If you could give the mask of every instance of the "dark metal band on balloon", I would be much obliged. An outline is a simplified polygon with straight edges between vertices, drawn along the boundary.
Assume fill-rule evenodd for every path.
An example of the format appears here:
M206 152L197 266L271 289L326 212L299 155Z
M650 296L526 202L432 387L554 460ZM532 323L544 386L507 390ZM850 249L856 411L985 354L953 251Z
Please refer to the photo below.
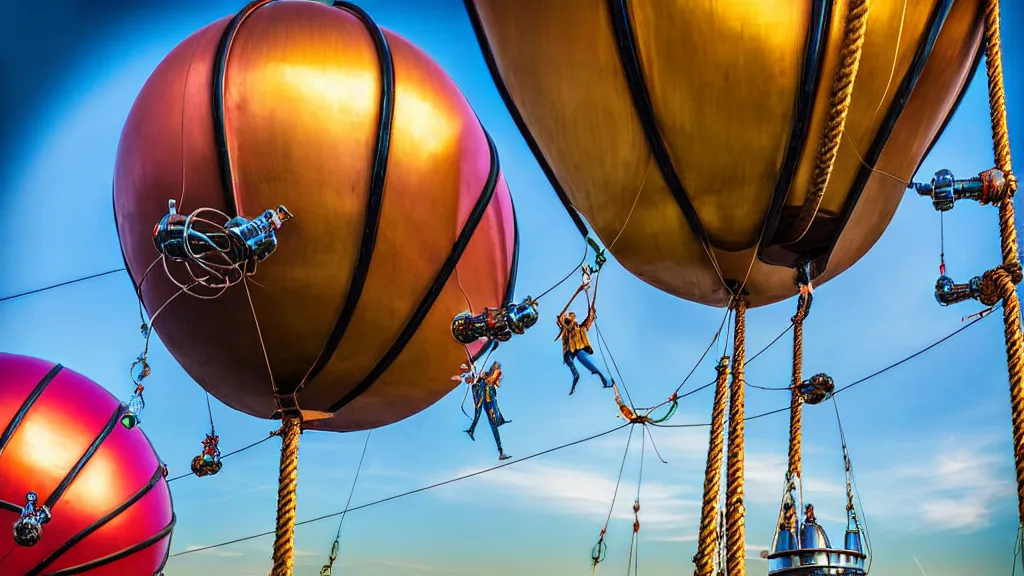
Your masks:
M813 0L811 8L811 16L804 47L803 60L788 142L782 161L779 174L764 222L763 240L769 240L774 237L798 166L809 137L814 101L821 79L825 53L828 43L834 0ZM779 256L771 252L765 254L770 242L763 241L758 244L757 257L762 261L791 267L797 259L776 262L771 256ZM788 249L783 248L783 254L791 255Z
M19 518L14 525L14 537L17 544L23 546L33 546L38 540L41 533L41 525L49 520L49 510L44 507L44 517L37 518L32 512L36 498L35 493L29 493L26 498L28 503L24 506L0 500L0 509L19 514ZM46 388L63 368L60 364L55 364L33 389L8 424L0 438L0 455L8 444L27 414Z
M119 403L107 423L76 463L56 488L47 499L45 505L52 510L64 493L84 467L91 459L100 446L113 431L127 410L127 406Z
M227 132L225 120L224 98L228 56L235 37L243 22L257 10L275 0L254 0L235 15L229 23L221 37L214 57L212 87L212 101L213 129L225 204L225 212L231 217L239 216L238 212L229 147L227 141Z
M848 223L857 204L894 129L904 110L934 48L940 31L951 9L953 0L942 0L935 5L929 18L926 30L919 43L908 71L901 82L870 147L864 152L862 164L847 196L835 229L831 236L827 252L819 257L815 255L814 270L821 271L826 269L838 239ZM963 89L970 81L969 77Z
M163 528L152 536L138 543L114 553L92 561L67 568L47 573L47 576L70 576L84 573L107 565L127 557L145 549L157 543L169 535L173 529L176 522L176 516L172 514L170 522ZM162 567L154 574L159 574ZM168 543L168 550L171 544Z
M628 4L628 0L608 0L607 6L612 23L621 66L627 81L632 99L633 107L643 128L647 143L663 178L684 217L692 230L710 252L711 242L689 198L674 166L660 131L642 67L640 62Z
M171 545L173 538L173 533L170 533L167 546L160 564L158 568L154 571L154 576L163 576L162 572L169 558L170 554ZM162 477L166 478L168 474L168 469L165 463L159 459L158 453L153 445L151 439L145 434L141 434L145 438L153 454L157 457L161 471ZM171 504L171 510L174 511L173 500L173 495L168 488L167 495ZM172 530L176 519L172 511L170 523Z
M587 237L589 231L579 212L575 209L540 149L513 100L500 74L473 0L464 0L465 7L486 64L493 82L518 129L556 194L581 236Z
M26 576L36 576L66 553L77 544L119 516L152 490L163 478L164 467L159 463L150 480L124 502L111 511L71 537L44 559L26 573Z
M334 2L332 6L348 12L357 17L366 28L373 40L377 55L381 78L381 89L378 116L378 123L374 155L361 242L345 298L334 326L318 356L301 382L275 383L279 395L293 394L305 384L315 379L330 361L348 328L360 300L373 256L382 208L391 141L395 99L395 77L393 57L384 33L364 10L347 2Z
M64 367L60 364L55 364L47 374L43 377L26 398L19 409L12 418L2 434L0 434L0 455L5 448L30 410L46 388L56 377ZM21 509L19 505L18 509L19 513Z
M500 163L494 143L485 129L480 126L487 140L490 156L490 169L486 183L456 240L449 254L424 297L414 311L411 317L391 347L363 380L343 397L328 408L328 412L334 413L368 390L399 355L413 336L443 290L473 236L495 193L500 173Z

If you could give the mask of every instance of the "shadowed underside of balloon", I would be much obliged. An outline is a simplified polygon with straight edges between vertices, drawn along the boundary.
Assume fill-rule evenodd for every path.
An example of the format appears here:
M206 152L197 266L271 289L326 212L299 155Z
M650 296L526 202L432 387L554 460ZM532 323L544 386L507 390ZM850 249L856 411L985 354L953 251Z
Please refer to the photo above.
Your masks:
M99 575L158 574L166 563L174 521L165 468L141 430L129 430L117 425L126 408L100 386L61 365L21 356L0 353L0 526L16 526L0 544L0 573L28 575L66 575L86 573Z
M836 159L821 200L805 226L799 216L805 210L830 109L830 94L840 61L848 2L827 0L804 3L784 1L741 3L719 2L664 3L621 0L567 0L563 2L466 0L466 6L489 68L512 115L564 205L584 233L583 215L602 239L617 239L612 251L627 269L650 284L683 298L710 305L726 306L736 286L743 283L749 306L766 305L795 295L792 268L810 262L815 283L823 283L851 266L871 248L890 221L909 180L955 110L980 59L981 13L979 0L872 1L848 115Z
M451 390L450 371L466 359L467 349L451 340L450 321L458 312L508 304L513 296L518 243L514 211L493 144L456 87L429 58L398 35L380 29L357 7L330 8L316 2L258 2L199 31L177 47L148 79L127 120L119 147L114 189L116 220L125 260L150 315L170 301L153 324L162 341L194 380L230 407L261 417L273 417L289 406L333 415L304 426L343 431L371 428L401 420L425 408ZM211 300L175 295L181 290L164 274L142 275L160 257L151 229L167 212L168 198L183 215L207 207L229 218L253 216L278 205L295 217L278 231L275 252L260 263L259 273L233 285ZM190 278L179 262L167 268L181 282ZM468 353L476 357L487 350L483 341L469 345Z

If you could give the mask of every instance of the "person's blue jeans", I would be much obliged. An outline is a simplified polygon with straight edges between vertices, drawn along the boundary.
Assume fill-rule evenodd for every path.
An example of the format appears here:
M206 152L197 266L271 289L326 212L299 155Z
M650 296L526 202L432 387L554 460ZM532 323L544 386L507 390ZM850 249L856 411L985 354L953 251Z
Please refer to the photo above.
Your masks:
M574 361L578 361L593 374L599 376L605 387L609 386L607 379L595 365L592 359L592 355L582 349L574 353L570 352L566 352L563 359L573 375L573 382L570 394L574 391L576 385L580 377Z
M504 456L501 440L497 428L507 422L500 413L494 399L489 403L484 400L484 390L475 384L472 390L473 401L476 407L471 425L469 429L465 431L471 438L475 440L475 430L482 413L486 413L489 425L495 440L496 446L499 452L499 457Z

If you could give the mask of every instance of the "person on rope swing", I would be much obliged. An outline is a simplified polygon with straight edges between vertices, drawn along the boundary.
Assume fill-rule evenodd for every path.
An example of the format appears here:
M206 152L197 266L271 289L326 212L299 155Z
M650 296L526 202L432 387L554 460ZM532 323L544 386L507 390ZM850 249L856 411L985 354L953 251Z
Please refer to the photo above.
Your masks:
M596 318L595 306L597 293L596 288L592 299L589 291L591 275L589 266L584 266L582 282L557 318L557 322L560 330L554 341L561 339L562 343L563 361L569 368L573 376L573 381L569 394L572 395L580 378L580 375L575 364L577 360L594 375L599 376L604 388L610 388L614 385L594 364L592 358L594 351L589 340L588 333ZM582 322L577 322L575 313L568 310L573 301L581 292L585 293L588 301L588 314Z
M504 453L499 433L497 428L512 421L504 418L497 403L497 394L502 378L501 364L495 360L489 370L474 376L467 365L462 365L463 370L469 373L467 383L471 384L472 395L475 407L474 415L471 426L465 432L475 441L474 433L482 413L485 412L496 443L499 455L499 460L505 460L512 457Z

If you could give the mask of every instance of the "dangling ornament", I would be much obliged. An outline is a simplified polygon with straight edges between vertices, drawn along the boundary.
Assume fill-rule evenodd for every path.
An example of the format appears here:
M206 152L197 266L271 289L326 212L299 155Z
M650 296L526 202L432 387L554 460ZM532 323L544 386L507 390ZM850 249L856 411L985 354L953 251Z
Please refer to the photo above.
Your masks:
M194 474L199 477L216 475L222 468L221 453L219 447L219 437L214 433L206 434L206 438L202 441L203 447L201 454L194 457L191 464L191 469Z
M138 356L136 360L132 365L130 370L132 379L135 385L135 388L127 403L127 408L119 423L127 429L132 429L142 422L141 417L142 412L145 407L145 402L143 394L144 390L143 380L151 374L151 370L147 358L147 353L143 352ZM147 336L147 350L148 348L148 334Z
M21 512L20 516L13 526L14 538L17 545L24 547L31 547L38 543L42 536L43 526L51 520L51 513L46 505L37 505L38 498L36 493L28 492L26 496L26 503Z
M832 397L835 387L833 379L825 373L819 373L804 381L798 388L799 393L801 394L805 403L811 405L816 405Z
M538 317L537 302L528 296L521 303L511 303L501 308L487 307L479 314L475 316L468 312L459 313L453 320L451 330L454 338L459 342L466 345L474 343L481 338L485 338L499 342L505 342L511 339L514 334L523 334L529 328L536 324Z

